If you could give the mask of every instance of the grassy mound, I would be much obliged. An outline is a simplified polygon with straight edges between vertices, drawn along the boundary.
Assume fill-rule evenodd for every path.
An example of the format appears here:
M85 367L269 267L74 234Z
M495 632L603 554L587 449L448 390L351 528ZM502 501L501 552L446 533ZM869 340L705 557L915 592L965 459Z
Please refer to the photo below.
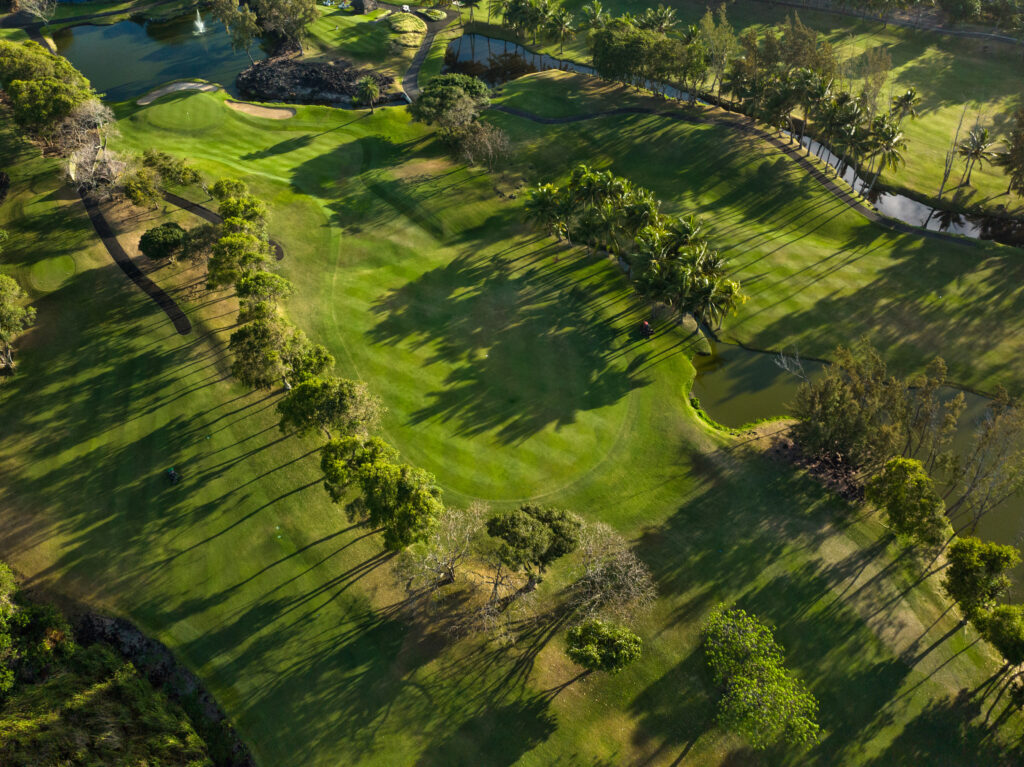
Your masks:
M423 35L412 33L404 33L393 37L393 43L399 47L412 48L418 48L423 40Z
M397 33L406 34L410 33L423 34L427 33L427 27L425 22L414 14L401 12L392 14L387 20L392 30Z
M440 21L446 18L445 12L436 8L421 8L416 11L422 14L432 21Z

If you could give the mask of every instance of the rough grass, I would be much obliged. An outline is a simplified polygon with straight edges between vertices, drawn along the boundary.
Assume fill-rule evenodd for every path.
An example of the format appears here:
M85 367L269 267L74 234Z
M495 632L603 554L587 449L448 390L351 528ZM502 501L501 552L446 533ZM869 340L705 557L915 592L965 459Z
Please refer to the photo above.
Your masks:
M667 324L646 344L632 333L645 312L612 264L558 248L522 227L520 205L496 196L493 175L452 165L429 133L398 108L357 115L308 106L281 123L248 120L223 106L223 94L179 93L146 108L120 107L121 148L156 147L192 159L208 178L243 176L272 210L270 228L289 253L280 268L298 287L286 312L337 356L340 374L366 379L389 408L383 430L408 459L435 472L451 503L482 499L499 508L529 497L570 508L622 530L654 570L663 597L641 627L645 659L618 677L578 680L560 653L562 626L543 621L515 650L504 650L475 639L450 642L439 625L406 621L377 539L328 504L316 470L316 444L278 433L272 409L280 392L249 393L227 380L224 344L235 317L230 296L188 289L200 276L175 266L154 276L185 304L197 330L177 337L162 314L98 251L80 206L57 191L54 164L31 156L2 157L16 184L0 218L16 235L3 267L22 276L40 259L68 253L76 260L76 274L52 293L36 293L40 321L22 347L20 373L0 388L0 521L6 531L0 549L34 579L130 616L177 652L209 684L263 764L523 764L799 764L1000 763L1022 726L984 682L998 666L991 650L961 631L930 580L918 584L875 520L843 505L808 480L703 426L685 399L693 375L687 338ZM894 239L840 210L757 145L734 144L710 126L668 128L646 117L553 130L500 117L516 142L515 175L560 180L578 159L609 166L657 190L672 208L701 204L718 211L712 236L762 261L764 273L832 261L850 241L875 246L860 257L875 266L848 273L850 293L904 247L903 260L1001 258L1001 250ZM701 618L719 600L737 603L772 623L793 667L821 700L826 738L811 754L754 753L713 726L715 696L706 681L698 645ZM751 301L752 312L794 292L812 308L837 289L821 275L817 281L790 279ZM541 588L554 593L571 578L572 561L556 567ZM172 488L160 473L172 464L186 479ZM979 304L974 309L1010 324L1016 319ZM787 191L762 208L771 181Z
M920 118L903 125L909 141L905 166L896 174L884 173L880 182L906 188L921 196L935 197L941 181L944 162L965 104L964 133L979 119L1001 138L1014 109L1024 106L1024 59L1021 47L895 27L841 15L750 0L739 0L728 5L727 14L736 31L785 23L786 17L796 10L804 23L818 30L834 46L840 58L855 61L869 48L881 46L887 49L894 65L879 102L884 104L891 93L899 93L912 86L917 88L923 99ZM1004 196L1007 181L998 168L985 167L974 172L971 189L964 188L960 203L982 202L990 206L1007 204L1021 209L1022 201ZM560 43L541 40L534 47L561 58L590 63L587 32L581 32L560 51ZM665 4L676 8L681 25L697 22L708 6L700 0L673 0ZM603 6L612 14L637 13L639 7L624 0L613 0ZM475 20L486 22L489 14L486 1L473 9ZM564 4L580 18L585 0L569 0ZM964 168L959 161L951 180L957 183ZM492 4L492 23L500 17ZM849 87L857 90L858 80Z

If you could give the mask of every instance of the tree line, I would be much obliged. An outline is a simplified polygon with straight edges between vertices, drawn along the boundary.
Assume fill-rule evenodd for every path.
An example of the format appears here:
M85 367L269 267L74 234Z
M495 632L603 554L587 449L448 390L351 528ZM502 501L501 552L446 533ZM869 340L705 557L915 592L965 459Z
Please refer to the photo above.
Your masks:
M584 244L588 252L605 251L621 259L628 267L636 291L651 300L663 303L679 313L691 315L708 336L713 335L728 314L746 299L738 282L730 278L727 259L709 246L702 224L695 216L679 217L661 213L661 204L651 192L607 171L598 171L582 163L572 170L568 183L561 187L548 183L530 190L524 205L524 214L535 226L562 242Z
M844 474L864 489L864 498L877 508L892 534L909 548L939 564L922 577L943 572L942 589L961 609L965 625L970 620L1013 666L1024 662L1024 605L999 604L1010 584L1007 572L1021 562L1017 548L983 541L972 535L981 519L1024 489L1024 406L1000 389L975 428L968 448L955 450L953 439L963 420L965 401L962 391L952 396L941 389L946 384L947 368L941 357L933 360L922 374L904 378L891 374L878 352L865 340L850 348L839 347L823 374L800 384L792 408L796 421L790 430L806 459L830 472Z
M543 35L561 42L584 30L588 35L592 63L599 77L666 94L670 86L685 92L691 104L700 96L788 133L791 141L810 136L819 140L815 153L830 160L841 178L851 166L857 169L869 194L884 171L896 172L905 162L907 143L902 127L904 120L918 118L921 99L915 88L881 98L892 64L888 51L880 45L849 61L842 61L831 44L793 14L781 28L769 27L760 37L754 28L738 35L728 20L724 4L714 12L709 9L696 25L681 26L673 9L660 5L637 15L627 13L614 18L595 0L583 7L581 21L548 0L508 0L495 6L502 12L502 24L519 37ZM970 187L972 171L988 162L1001 167L1008 179L1008 191L1024 197L1024 110L1017 110L1011 117L1001 152L996 150L996 139L980 120L961 138L959 128L953 140L952 157L963 162L959 186ZM941 200L949 174L948 169L937 194Z

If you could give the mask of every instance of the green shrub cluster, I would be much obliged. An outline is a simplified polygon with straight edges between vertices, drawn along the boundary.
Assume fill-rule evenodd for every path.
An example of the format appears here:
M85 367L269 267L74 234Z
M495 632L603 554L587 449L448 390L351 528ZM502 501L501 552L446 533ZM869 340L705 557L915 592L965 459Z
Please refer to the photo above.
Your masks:
M789 673L783 665L783 652L769 628L741 609L727 609L722 604L712 612L703 629L705 659L714 682L722 691L717 720L720 725L743 736L758 750L782 742L795 746L809 747L820 739L820 728L815 719L818 705L816 700L803 684Z

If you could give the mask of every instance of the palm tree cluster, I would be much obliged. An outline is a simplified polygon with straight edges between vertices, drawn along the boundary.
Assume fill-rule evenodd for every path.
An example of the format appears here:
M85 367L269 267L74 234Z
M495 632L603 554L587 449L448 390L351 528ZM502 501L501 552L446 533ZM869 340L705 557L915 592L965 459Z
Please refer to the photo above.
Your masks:
M523 37L530 36L535 44L539 35L545 35L559 42L562 47L565 41L572 38L576 32L573 15L565 8L554 5L550 0L498 0L496 7L501 13L502 25L514 32L518 36Z
M584 243L588 252L603 251L616 255L627 263L638 292L652 300L664 303L680 313L691 315L709 336L720 327L724 318L745 300L738 282L729 278L726 259L709 246L701 222L693 216L682 218L661 214L659 202L651 192L607 171L597 171L581 163L573 170L568 184L562 187L549 184L539 185L529 193L525 205L525 216L536 226L560 241Z

